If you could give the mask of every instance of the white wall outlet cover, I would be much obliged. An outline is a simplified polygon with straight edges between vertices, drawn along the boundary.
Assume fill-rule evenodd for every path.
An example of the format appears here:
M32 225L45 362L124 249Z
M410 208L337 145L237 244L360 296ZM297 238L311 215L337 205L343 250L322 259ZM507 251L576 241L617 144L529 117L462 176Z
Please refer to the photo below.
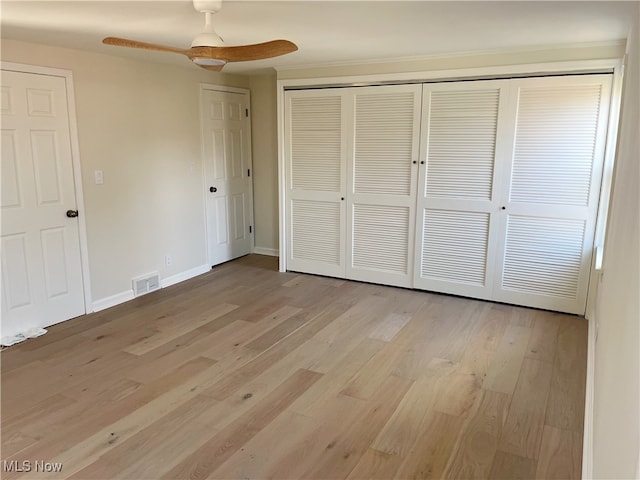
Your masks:
M104 179L103 172L102 170L95 170L94 173L94 180L96 185L101 185L104 183Z

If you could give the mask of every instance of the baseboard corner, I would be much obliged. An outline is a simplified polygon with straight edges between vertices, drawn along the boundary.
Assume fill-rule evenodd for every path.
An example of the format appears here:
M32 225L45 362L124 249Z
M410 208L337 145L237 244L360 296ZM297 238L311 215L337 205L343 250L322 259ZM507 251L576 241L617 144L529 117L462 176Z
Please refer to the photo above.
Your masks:
M279 256L279 252L278 249L263 247L255 246L253 250L253 253L258 254L277 257Z

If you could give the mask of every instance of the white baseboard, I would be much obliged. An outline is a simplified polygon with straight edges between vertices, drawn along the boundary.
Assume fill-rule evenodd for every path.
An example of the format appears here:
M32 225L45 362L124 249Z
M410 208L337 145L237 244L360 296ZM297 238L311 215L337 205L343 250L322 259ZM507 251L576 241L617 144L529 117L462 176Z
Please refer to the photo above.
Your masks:
M279 253L278 249L269 248L265 247L261 247L255 246L253 250L253 253L264 255L279 257Z
M595 318L591 317L588 321L588 343L587 360L585 402L584 425L583 434L582 479L592 479L593 465L593 443L594 413L594 403L595 387L594 383L595 377L595 357L596 339L597 331Z
M131 300L135 298L133 290L128 290L93 302L92 307L92 312L97 312L120 304ZM160 280L160 287L163 288L176 284L207 272L211 269L211 265L205 264L168 277Z
M205 264L200 266L184 271L161 280L160 284L161 288L165 288L169 286L173 285L192 278L199 275L206 273L211 270L211 265Z
M101 299L94 301L92 305L93 312L97 312L120 304L128 301L133 299L134 295L133 290L128 290L117 294Z

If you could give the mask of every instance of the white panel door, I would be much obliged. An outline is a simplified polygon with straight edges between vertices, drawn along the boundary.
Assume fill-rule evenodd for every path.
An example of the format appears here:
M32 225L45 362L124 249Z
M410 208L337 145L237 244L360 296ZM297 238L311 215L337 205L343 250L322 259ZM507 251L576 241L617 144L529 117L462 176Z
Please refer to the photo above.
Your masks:
M349 147L347 203L347 278L406 287L412 287L413 251L420 129L421 98L422 88L419 84L399 86L381 86L349 89L348 100Z
M201 99L201 116L206 205L208 256L211 265L216 265L247 254L251 253L253 248L253 209L250 142L249 97L248 93L232 93L207 89L203 89Z
M346 134L345 99L344 90L327 89L308 91L290 91L285 93L285 129L286 199L287 269L296 271L340 277L345 276L345 241Z
M499 255L493 298L500 301L584 315L594 237L595 224L600 190L611 87L611 75L583 75L512 80L511 98L513 131L504 176L505 187L501 206L500 237L504 239L504 251Z
M506 92L508 81L475 81L425 85L423 93L422 145L420 168L416 229L416 263L414 275L414 287L423 289L487 299L491 299L495 259L502 242L497 235L500 169L498 163L500 144L508 133L504 120Z
M85 309L77 217L67 217L67 211L77 211L74 183L65 79L61 77L2 71L1 204L2 214L1 257L2 279L2 316L0 337L10 336L33 328L51 325L84 314Z

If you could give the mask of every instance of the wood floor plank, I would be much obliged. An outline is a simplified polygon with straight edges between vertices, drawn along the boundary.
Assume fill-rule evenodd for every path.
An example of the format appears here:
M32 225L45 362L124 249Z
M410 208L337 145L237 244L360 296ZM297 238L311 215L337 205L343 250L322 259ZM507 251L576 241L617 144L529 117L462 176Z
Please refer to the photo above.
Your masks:
M343 306L331 307L328 315L333 316L338 313L337 317L325 328L318 332L311 340L317 352L316 359L310 367L312 370L324 373L334 368L348 354L362 342L380 319L383 313L377 314L370 308L377 306L377 302L368 303L370 307L364 308L349 307L345 311ZM383 311L379 308L378 312Z
M162 345L177 338L193 329L201 327L213 321L238 308L238 305L228 304L221 304L215 309L200 315L196 319L192 318L188 323L174 323L155 334L141 341L126 347L123 351L137 355L142 355Z
M583 427L584 413L584 402L586 383L586 371L580 367L586 364L587 352L587 324L585 320L573 317L565 316L560 324L552 377L551 387L546 414L545 423L561 429L570 430L581 432Z
M443 413L458 417L466 417L474 405L476 398L480 392L482 384L482 378L480 378L463 364L456 364L452 373L447 377L447 381L443 388L433 409Z
M412 315L408 314L398 314L392 313L387 316L384 321L379 324L369 335L370 338L377 339L388 342L392 340L395 335L412 319Z
M392 344L388 344L373 356L350 380L341 393L350 396L362 399L369 399L379 388L385 381L400 361L404 355L405 347Z
M500 450L527 458L536 459L538 456L544 423L547 400L549 394L552 369L548 362L526 358L523 364L516 388L502 433L499 446Z
M536 461L530 458L526 458L497 450L490 473L488 478L492 480L529 480L535 477L536 469Z
M334 320L332 317L327 317L320 314L306 320L306 322L288 336L278 343L241 366L206 390L205 394L219 400L223 400L238 390L243 384L259 375L297 348Z
M468 420L463 427L453 454L445 472L444 478L453 479L482 479L488 477L498 445L509 404L509 396L503 393L483 390L481 395L477 398L476 405Z
M221 355L214 356L209 353L214 347L229 336L237 337L250 329L255 329L255 323L235 321L229 325L214 332L208 333L198 329L194 330L143 355L138 365L128 370L126 374L128 378L141 383L148 383L154 381L197 357L205 357L217 360L221 359Z
M270 424L252 438L238 451L211 474L210 478L230 479L253 478L264 478L264 474L275 465L291 451L295 449L299 442L316 427L315 421L308 417L286 410Z
M434 359L429 365L423 376L414 382L390 419L384 426L371 446L381 452L402 457L406 456L420 436L428 434L428 423L431 422L435 406L443 392L447 387L450 377L455 373L456 365L445 359Z
M357 418L369 404L365 401L342 395L329 398L323 405L323 415L313 418L314 428L310 431L303 431L295 437L296 441L293 447L283 455L273 459L267 468L265 468L261 477L277 479L284 478L304 478L310 466L314 465L324 452L334 448L336 434Z
M70 422L63 428L47 433L40 441L8 459L21 461L25 459L37 458L58 459L57 461L69 462L65 468L65 474L72 475L96 460L99 453L107 451L113 445L107 443L111 438L111 434L122 428L121 438L133 435L136 431L151 423L159 411L170 411L173 406L166 401L176 398L176 388L178 394L185 394L185 390L191 391L192 385L200 383L198 375L202 375L215 365L214 360L200 358L186 364L167 376L138 390L125 398L106 407L95 410L84 404L75 421ZM18 472L5 472L2 479L16 478ZM86 452L93 447L92 455Z
M281 314L282 321L275 326L247 344L246 348L260 352L262 352L289 335L302 326L308 321L308 313L297 307L285 306L279 312L286 308L286 313ZM272 315L272 319L278 318L278 311Z
M538 460L535 478L542 480L581 479L582 450L582 435L577 432L559 429L551 426L545 426L543 434L540 455Z
M336 432L330 448L325 449L322 456L318 458L304 474L304 478L326 479L331 478L346 478L355 467L385 423L387 422L410 387L413 382L390 375L367 403L367 408L351 422L347 424L345 429Z
M459 362L467 349L477 330L482 325L492 306L491 303L479 301L465 301L457 305L458 313L446 319L447 321L438 323L440 327L436 333L438 342L438 357L448 359L454 362Z
M385 480L392 479L403 461L402 457L385 453L369 448L362 457L348 476L347 479L352 480L367 480L372 479Z
M129 478L156 478L176 464L187 455L189 448L193 451L215 433L209 428L205 429L193 423L194 418L207 409L217 407L209 397L196 396L165 415L159 417L152 423L129 438L122 439L117 432L112 432L108 441L114 446L90 464L70 477L77 480L92 478L109 479L118 477Z
M560 323L557 318L557 315L549 312L536 312L526 355L527 358L531 358L551 363L554 361L558 332Z
M106 354L94 356L83 356L83 360L73 367L62 365L56 365L50 366L41 362L32 363L33 370L15 382L11 381L12 389L3 388L1 401L3 417L8 418L21 415L35 405L56 394L71 390L77 386L92 383L95 378L103 378L129 365L134 357L130 354L117 350ZM22 382L31 378L31 382Z
M497 349L492 363L488 370L483 384L483 388L497 392L505 393L510 395L514 392L531 333L531 329L527 327L509 325L506 330Z
M435 480L444 478L444 473L455 447L456 441L459 438L463 423L463 418L455 417L437 412L430 415L428 424L424 434L420 436L407 455L400 468L396 473L394 478L399 479L423 480L431 479Z
M266 398L246 414L223 429L210 440L168 472L164 474L162 478L188 478L193 479L206 478L226 461L246 443L280 414L301 394L320 378L322 374L305 370L300 370L275 390Z
M219 266L198 277L102 311L51 327L48 334L14 346L1 352L1 448L3 461L45 460L65 462L60 478L306 478L310 479L369 478L542 478L580 478L587 323L576 317L444 295L296 273L278 272L278 258L250 255ZM31 478L17 471L5 471L2 479ZM37 478L57 478L39 473Z
M290 406L292 410L304 415L317 418L322 417L326 414L326 405L339 394L349 380L378 352L385 346L385 342L367 338L347 354L331 369L325 372L325 376L322 378Z

